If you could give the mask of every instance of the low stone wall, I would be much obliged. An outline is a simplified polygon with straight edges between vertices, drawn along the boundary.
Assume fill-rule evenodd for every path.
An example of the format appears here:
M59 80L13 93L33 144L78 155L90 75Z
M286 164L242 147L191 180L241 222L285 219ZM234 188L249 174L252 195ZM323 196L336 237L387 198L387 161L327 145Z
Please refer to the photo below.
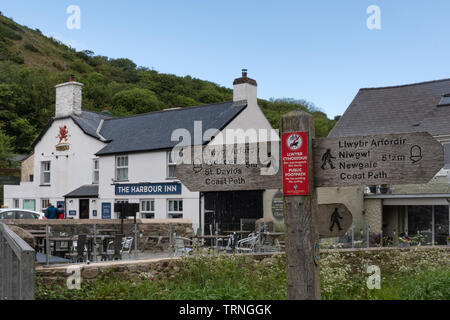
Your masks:
M84 264L77 265L81 268L81 274L83 281L92 281L105 274L117 274L133 280L141 279L144 272L147 279L164 277L171 278L180 270L179 263L179 258L165 258L163 259L158 259L127 261L102 262L88 265ZM349 265L355 264L358 257L362 257L376 264L380 264L389 262L389 258L393 255L407 255L414 250L437 250L445 252L445 254L450 255L450 247L441 246L437 247L403 248L382 248L360 249L324 250L320 253L321 259L332 252L338 252L344 256ZM68 266L55 266L51 267L39 266L36 269L36 275L40 280L42 284L47 285L57 284L64 285L68 276L67 270ZM271 259L275 255L285 256L279 253L262 253L246 255L258 262L265 262Z
M45 230L47 224L50 226L52 231L63 232L70 234L93 234L93 226L96 225L97 230L102 229L114 229L113 233L119 233L121 230L121 221L117 219L109 220L77 220L73 219L55 220L18 220L3 220L7 225L16 226L25 230ZM169 236L170 225L172 225L172 229L178 236L187 237L192 237L194 234L191 221L186 219L137 219L138 233L138 249L142 251L145 240L148 236ZM131 218L123 221L123 233L127 236L133 236L134 221ZM168 248L168 242L166 237L162 245L159 249L149 245L144 249L154 249L158 250Z

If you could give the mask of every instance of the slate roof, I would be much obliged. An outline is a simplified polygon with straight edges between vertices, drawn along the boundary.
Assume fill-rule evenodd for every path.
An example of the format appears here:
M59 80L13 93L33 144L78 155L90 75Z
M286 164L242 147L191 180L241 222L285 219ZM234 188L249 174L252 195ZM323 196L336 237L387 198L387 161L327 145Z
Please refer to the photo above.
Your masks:
M95 138L100 139L96 132L98 127L101 120L113 119L113 116L90 111L82 111L82 113L80 116L72 115L71 117L75 122L82 130L85 133Z
M84 185L80 187L65 195L64 197L67 198L79 198L83 197L94 198L98 197L99 189L98 185Z
M102 136L111 141L102 149L95 154L99 156L111 154L167 149L174 147L180 141L171 141L172 132L177 129L187 129L190 133L193 140L194 134L194 121L201 121L202 125L202 137L206 130L211 129L216 129L221 130L239 114L247 105L246 101L238 102L227 102L187 108L182 108L137 115L129 117L109 119L105 121L100 132ZM203 144L209 141L202 141Z
M84 133L97 139L100 140L102 139L95 133L101 120L111 119L115 117L91 111L85 111L83 110L80 116L73 115L65 117L59 118L53 118L41 132L39 136L35 140L32 145L33 149L36 145L42 138L51 126L55 120L70 118L73 120Z
M371 88L361 89L336 125L327 137L337 137L392 133L429 132L432 136L450 135L450 106L438 106L444 94L450 93L450 79L440 80L393 87Z
M137 152L166 149L172 148L180 142L171 140L172 132L176 129L186 129L190 132L192 139L194 136L194 121L202 121L202 137L206 130L211 129L216 129L221 130L239 114L247 105L246 101L231 102L218 103L209 105L184 108L172 109L125 117L117 118L110 115L89 111L83 111L80 116L72 115L66 118L71 118L80 128L84 133L108 144L95 155L104 155L133 152ZM33 149L50 127L54 121L62 118L54 118L41 133L33 144ZM100 131L100 137L96 132L102 119L104 121ZM203 144L209 141L202 141Z

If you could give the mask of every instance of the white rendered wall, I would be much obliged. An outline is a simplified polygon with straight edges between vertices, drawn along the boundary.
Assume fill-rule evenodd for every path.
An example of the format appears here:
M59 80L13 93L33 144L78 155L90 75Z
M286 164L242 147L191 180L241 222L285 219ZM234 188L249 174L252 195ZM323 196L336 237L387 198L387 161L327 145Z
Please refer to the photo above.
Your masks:
M192 221L194 230L198 229L199 223L199 192L191 192L182 184L181 195L115 195L115 186L113 182L115 178L115 156L100 156L99 199L99 210L101 211L101 203L111 203L111 208L113 212L115 200L127 200L131 203L138 203L142 200L155 200L155 219L167 219L168 210L167 206L168 199L179 199L183 200L183 218ZM153 151L155 152L135 153L128 154L128 181L124 182L116 182L126 184L149 183L164 183L179 182L179 180L167 179L167 151Z
M20 186L5 186L5 202L12 205L12 199L36 199L36 210L41 212L41 199L49 199L55 206L57 201L65 201L63 196L83 185L92 184L93 176L93 164L94 154L106 145L98 140L83 133L81 129L76 125L72 119L56 119L35 147L34 152L35 157L34 168L34 182L20 183ZM60 127L65 125L68 127L70 138L69 136L70 149L66 151L56 151L56 146L60 140L57 137ZM51 161L51 181L50 186L41 186L41 161Z

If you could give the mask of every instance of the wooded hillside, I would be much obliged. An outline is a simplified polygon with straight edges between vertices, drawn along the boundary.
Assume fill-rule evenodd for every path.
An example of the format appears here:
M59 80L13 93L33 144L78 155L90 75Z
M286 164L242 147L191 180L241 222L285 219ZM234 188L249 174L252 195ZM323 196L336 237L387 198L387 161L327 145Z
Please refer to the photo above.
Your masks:
M71 75L84 84L83 91L83 109L97 111L108 108L111 113L117 116L129 115L159 110L172 107L186 107L232 100L232 90L213 83L188 76L182 77L162 73L143 67L139 67L129 59L111 59L107 57L96 55L91 51L78 51L54 39L44 36L41 32L18 24L0 14L0 158L10 153L29 153L31 144L42 129L54 115L55 93L54 85L67 81ZM311 103L289 99L277 99L275 100L259 100L259 104L274 127L278 128L281 115L294 109L299 108L313 113L316 123L316 136L325 137L337 121L328 119L326 114L315 109Z

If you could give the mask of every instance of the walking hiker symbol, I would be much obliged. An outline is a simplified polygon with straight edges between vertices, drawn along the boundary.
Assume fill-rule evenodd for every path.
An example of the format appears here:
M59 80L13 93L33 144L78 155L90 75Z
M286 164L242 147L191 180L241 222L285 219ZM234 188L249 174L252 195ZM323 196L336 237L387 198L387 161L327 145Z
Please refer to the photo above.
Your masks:
M330 228L329 228L331 233L332 232L334 228L335 224L337 225L339 230L341 231L342 230L339 219L344 219L339 215L338 208L335 208L334 212L332 213L330 221L331 223Z
M337 159L331 155L331 149L327 149L327 151L323 154L322 159L323 162L321 168L324 170L326 166L327 162L329 164L331 169L333 169L335 168L332 162L332 159Z

